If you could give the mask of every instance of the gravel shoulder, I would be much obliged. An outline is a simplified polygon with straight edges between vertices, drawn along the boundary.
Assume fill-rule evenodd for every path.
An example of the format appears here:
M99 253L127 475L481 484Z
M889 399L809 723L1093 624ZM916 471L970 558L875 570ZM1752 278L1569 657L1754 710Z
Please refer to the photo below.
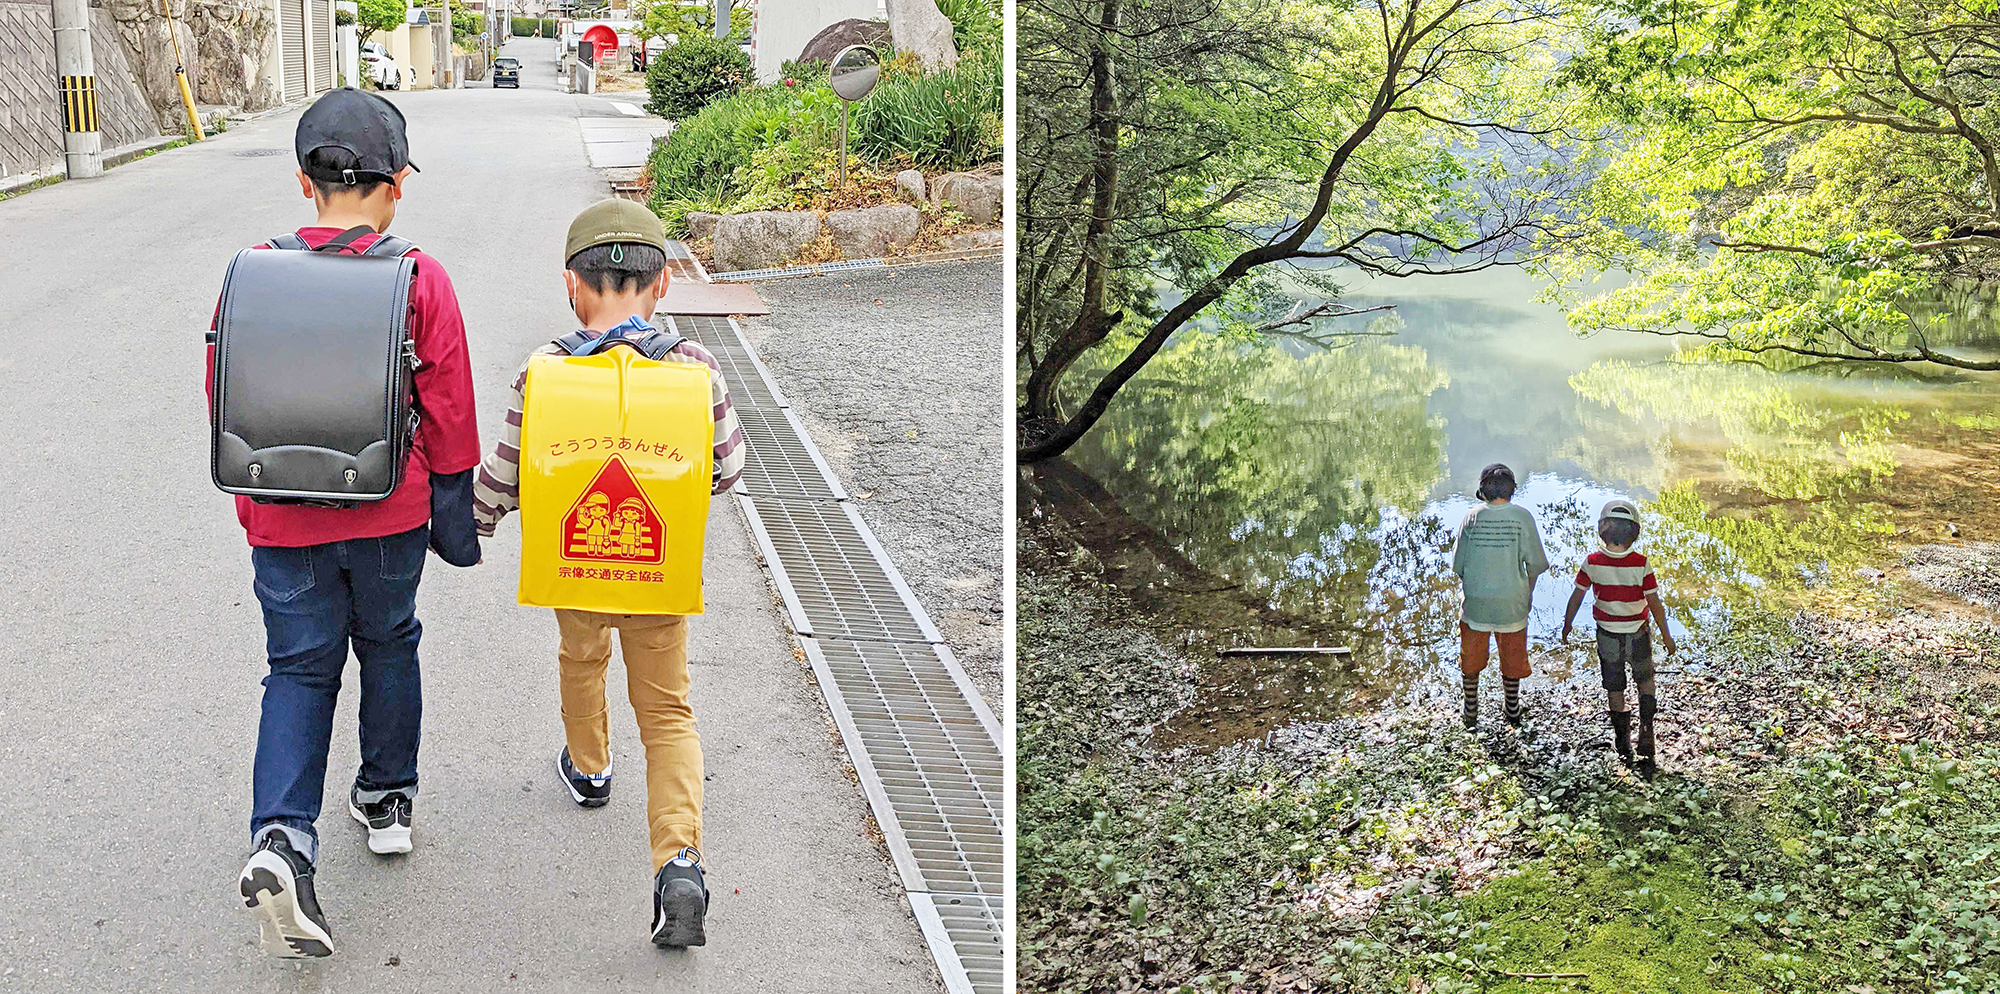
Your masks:
M746 334L785 392L819 448L987 700L998 712L1002 702L1003 541L1002 334L1002 270L996 261L768 282L758 285L773 314L743 322Z

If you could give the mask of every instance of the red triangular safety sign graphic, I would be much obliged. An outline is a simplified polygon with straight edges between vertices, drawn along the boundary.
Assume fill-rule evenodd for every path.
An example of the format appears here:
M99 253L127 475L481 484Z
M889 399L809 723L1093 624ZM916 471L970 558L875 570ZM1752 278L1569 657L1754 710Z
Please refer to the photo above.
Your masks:
M573 560L660 564L665 557L663 521L620 457L611 456L567 514L559 535L561 558Z

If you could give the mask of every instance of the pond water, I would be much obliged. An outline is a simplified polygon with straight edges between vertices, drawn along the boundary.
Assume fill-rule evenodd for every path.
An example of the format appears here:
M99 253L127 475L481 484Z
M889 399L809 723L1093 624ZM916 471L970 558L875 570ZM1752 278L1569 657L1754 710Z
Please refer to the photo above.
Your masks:
M1646 520L1640 547L1654 563L1685 652L1672 666L1701 667L1704 643L1748 603L1856 611L1910 594L1896 579L1902 546L1927 542L2000 540L2000 516L1989 497L2000 484L2000 378L1875 364L1772 365L1692 356L1668 339L1617 332L1579 338L1555 307L1534 300L1542 286L1516 270L1462 276L1352 283L1346 303L1396 305L1377 329L1397 332L1329 349L1301 341L1233 342L1208 333L1183 333L1122 391L1099 426L1064 459L1036 466L1022 500L1028 514L1055 516L1203 668L1198 698L1162 728L1164 741L1215 744L1258 735L1287 723L1364 709L1403 691L1455 693L1457 587L1448 570L1450 544L1484 465L1505 462L1523 483L1515 500L1536 515L1553 567L1538 583L1529 631L1539 681L1596 679L1585 637L1561 647L1554 640L1577 565L1594 547L1597 510L1612 496L1639 500ZM1279 645L1348 646L1346 657L1216 657L1220 648Z

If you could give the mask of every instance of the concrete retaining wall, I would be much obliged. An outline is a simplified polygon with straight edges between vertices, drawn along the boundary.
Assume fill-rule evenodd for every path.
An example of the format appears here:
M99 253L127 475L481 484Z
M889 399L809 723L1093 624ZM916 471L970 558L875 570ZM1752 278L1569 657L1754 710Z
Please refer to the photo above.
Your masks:
M56 77L51 6L46 0L0 0L0 180L23 174L61 169L63 161L63 132L55 85ZM103 146L107 150L160 136L152 107L140 91L109 9L92 9L92 44Z

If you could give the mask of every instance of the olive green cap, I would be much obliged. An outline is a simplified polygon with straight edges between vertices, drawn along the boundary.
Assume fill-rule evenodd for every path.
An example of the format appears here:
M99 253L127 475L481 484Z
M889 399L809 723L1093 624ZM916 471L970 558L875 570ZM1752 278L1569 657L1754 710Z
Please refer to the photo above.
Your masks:
M666 251L666 240L661 220L642 204L622 198L610 198L598 202L583 210L573 221L568 230L564 262L587 248L611 243L644 244Z

